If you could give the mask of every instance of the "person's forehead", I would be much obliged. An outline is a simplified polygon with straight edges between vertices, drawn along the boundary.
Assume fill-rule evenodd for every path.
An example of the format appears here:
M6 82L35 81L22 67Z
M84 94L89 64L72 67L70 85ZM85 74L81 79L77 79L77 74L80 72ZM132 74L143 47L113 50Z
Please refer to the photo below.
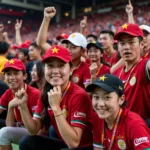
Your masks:
M138 38L131 35L124 33L120 35L118 41L129 40L133 40Z
M109 33L102 33L101 32L100 37L110 37Z
M48 59L45 64L54 63L52 64L57 63L66 63L60 59L55 57L52 57Z

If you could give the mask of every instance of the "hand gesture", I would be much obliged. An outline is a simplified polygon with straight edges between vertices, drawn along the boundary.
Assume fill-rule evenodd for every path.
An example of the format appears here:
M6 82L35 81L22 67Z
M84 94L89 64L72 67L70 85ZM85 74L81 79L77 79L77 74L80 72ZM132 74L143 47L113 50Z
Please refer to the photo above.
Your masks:
M133 7L131 1L132 0L127 1L129 2L127 6L126 4L126 13L128 14L132 14L133 12Z
M20 20L20 22L17 18L15 26L15 30L20 30L22 26L22 22L24 21Z
M48 7L44 9L44 17L52 19L56 14L56 10L55 7Z
M0 24L0 32L3 32L4 28L4 25L2 24Z
M90 70L91 76L96 76L97 71L98 67L96 63L92 63L90 67Z
M8 33L6 32L3 33L4 38L7 38L8 37Z
M61 99L62 95L61 91L61 87L60 86L56 86L58 87L55 87L48 92L47 95L48 93L48 98L49 104L51 107L53 111L57 109L59 106L60 108Z
M20 106L25 103L26 103L27 99L27 97L28 97L26 92L24 88L20 89L22 90L17 90L19 91L15 93L15 96L19 101L18 100L19 104L18 105Z
M9 102L9 108L13 108L20 105L20 100L15 97L14 99Z
M80 22L80 27L82 28L86 28L87 24L87 16L84 16L83 20Z

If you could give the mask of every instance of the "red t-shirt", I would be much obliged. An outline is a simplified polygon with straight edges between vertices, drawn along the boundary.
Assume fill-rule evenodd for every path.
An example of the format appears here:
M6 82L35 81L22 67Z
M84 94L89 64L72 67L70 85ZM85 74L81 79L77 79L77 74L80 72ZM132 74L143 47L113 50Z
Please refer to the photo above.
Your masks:
M150 60L150 52L146 53L142 58L145 59L149 58Z
M127 107L132 111L137 113L143 117L144 118L150 118L150 81L149 72L147 66L148 59L144 59L140 61L139 62L136 66L133 66L128 72L124 72L124 66L121 67L116 70L113 74L117 76L123 81L125 85L125 89L124 93L127 101Z
M37 104L37 102L40 96L40 92L39 90L28 85L27 84L26 90L27 96L28 94L27 105L29 110L31 114L31 116L34 112L36 108ZM10 89L8 89L2 96L0 100L0 109L7 110L8 108L9 102L14 98L14 94L12 90ZM14 110L15 119L16 121L21 123L23 124L21 117L21 115L20 111L18 107L15 107Z
M140 116L135 113L128 110L129 109L124 109L123 111L117 128L115 137L113 145L111 150L143 150L147 148L150 148L150 131L146 124ZM110 130L106 127L105 127L104 134L104 143L102 144L101 138L102 132L105 123L104 124L104 120L100 119L96 113L93 116L93 146L97 148L102 148L103 145L106 149L108 149L109 148L111 139L112 137L114 127Z
M60 106L62 110L63 113L64 109L66 113L67 111L66 119L69 125L83 129L83 134L80 142L80 146L84 145L88 145L91 144L92 146L92 106L91 101L89 97L85 91L81 88L73 83L71 83L70 87L63 99ZM58 136L63 140L59 132L54 116L53 112L49 106L48 109L47 108L49 114L51 126L52 124ZM41 115L43 111L43 105L40 99L39 99L37 108L34 114L34 117L39 118L41 118Z
M111 55L113 56L108 56L104 51L103 57L105 62L108 63L109 66L111 66L117 63L118 62L117 51L116 51Z
M90 72L89 65L87 63L83 62L80 62L82 63L78 66L80 67L78 67L74 70L73 71L71 79L72 82L78 85L83 88L85 88L84 85L85 82L86 84L86 81L90 79Z
M103 64L102 65L99 69L97 75L97 77L99 77L104 74L110 74L110 68L107 66Z

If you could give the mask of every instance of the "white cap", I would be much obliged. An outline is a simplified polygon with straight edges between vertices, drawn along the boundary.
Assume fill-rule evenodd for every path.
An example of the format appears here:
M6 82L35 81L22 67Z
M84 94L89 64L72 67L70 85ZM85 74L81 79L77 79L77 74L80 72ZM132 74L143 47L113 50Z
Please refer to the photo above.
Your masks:
M142 25L139 27L143 30L148 31L146 32L150 33L150 27L147 25Z
M76 46L80 46L84 48L85 50L87 46L87 41L85 37L80 33L74 33L70 35L67 40L63 40L62 42L67 42L68 41L72 43L72 44Z

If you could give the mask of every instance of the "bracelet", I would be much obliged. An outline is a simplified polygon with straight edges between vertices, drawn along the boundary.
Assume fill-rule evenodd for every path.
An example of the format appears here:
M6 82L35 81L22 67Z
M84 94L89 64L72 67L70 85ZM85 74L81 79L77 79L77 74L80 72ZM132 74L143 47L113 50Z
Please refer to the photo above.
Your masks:
M63 113L60 114L53 117L57 117L63 115Z

